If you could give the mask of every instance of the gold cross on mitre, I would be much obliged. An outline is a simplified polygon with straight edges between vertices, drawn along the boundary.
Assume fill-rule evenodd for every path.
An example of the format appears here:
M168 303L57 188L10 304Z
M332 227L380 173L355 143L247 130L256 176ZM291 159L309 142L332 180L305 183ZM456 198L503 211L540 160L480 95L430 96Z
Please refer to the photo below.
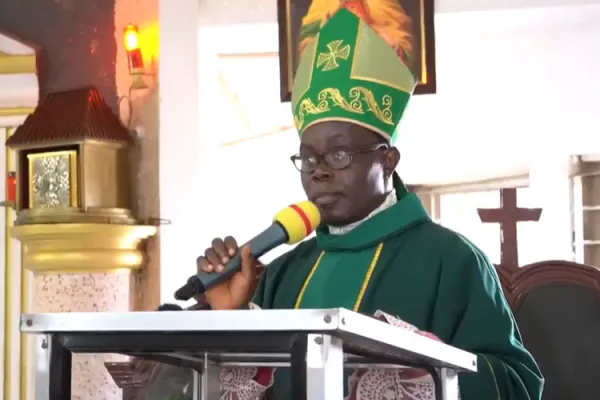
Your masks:
M350 54L350 45L346 45L342 47L343 40L336 40L327 44L327 48L330 50L326 53L324 52L319 54L317 61L317 68L323 67L322 70L323 72L328 71L335 69L339 67L338 59L347 60Z

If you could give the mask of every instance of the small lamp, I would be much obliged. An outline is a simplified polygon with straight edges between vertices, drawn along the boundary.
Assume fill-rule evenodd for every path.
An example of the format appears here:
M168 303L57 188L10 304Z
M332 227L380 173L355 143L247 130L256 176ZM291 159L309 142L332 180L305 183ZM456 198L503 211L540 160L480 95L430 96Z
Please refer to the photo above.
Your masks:
M127 53L129 72L132 79L131 89L145 89L148 87L144 80L145 71L144 67L144 63L140 47L139 33L137 26L130 24L125 28L124 35L124 45Z
M0 207L4 207L15 208L16 198L16 173L13 171L7 173L6 180L6 200L0 202Z

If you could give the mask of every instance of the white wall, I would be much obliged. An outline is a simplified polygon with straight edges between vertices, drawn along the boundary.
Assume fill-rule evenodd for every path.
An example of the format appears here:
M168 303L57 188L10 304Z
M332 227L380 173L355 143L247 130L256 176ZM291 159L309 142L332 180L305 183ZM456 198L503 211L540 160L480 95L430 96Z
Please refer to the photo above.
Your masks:
M171 221L170 225L161 226L159 234L160 246L160 262L161 302L173 301L173 293L195 270L195 260L200 242L196 240L196 232L202 220L200 212L205 206L206 191L202 184L201 172L207 169L201 162L203 132L200 122L201 117L200 110L205 110L206 106L200 100L200 94L209 92L199 83L199 48L197 38L197 26L198 4L197 0L159 0L160 63L159 74L159 131L159 181L160 217Z
M402 123L398 144L403 156L400 169L407 182L418 184L447 183L526 173L529 169L530 153L553 147L567 154L594 152L593 147L600 146L594 135L600 127L600 122L595 95L600 89L600 81L596 71L600 70L598 46L600 42L600 6L581 6L580 7L441 14L436 15L437 68L438 94L429 96L415 96ZM225 78L235 86L240 99L250 98L291 119L288 108L281 108L276 98L279 77L273 76L278 66L277 55L267 56L273 66L248 73L250 61L241 61L236 77L230 65ZM212 46L216 53L244 53L277 51L275 23L212 28ZM227 132L226 136L247 136L247 132L238 129ZM267 88L261 93L256 89L260 84ZM247 106L247 114L258 115Z
M305 198L297 172L288 157L298 151L298 139L296 131L292 130L235 145L222 145L240 136L245 128L244 122L219 80L218 74L231 72L231 60L218 60L214 41L215 33L212 28L201 28L199 32L200 54L201 65L198 79L201 86L200 131L204 171L200 185L200 195L202 199L199 228L196 235L197 251L199 256L215 237L234 236L242 243L270 225L273 215L281 208ZM266 98L269 104L278 105L278 92L260 90L266 85L260 78L255 79L254 74L257 70L254 64L257 60L248 60L237 73L247 78L247 92L242 100L249 107L247 111L254 115L254 107L263 108L262 117L266 117L270 108L260 102ZM240 88L237 77L228 82L232 89ZM257 92L265 97L256 99ZM289 111L289 107L283 106L285 110ZM275 85L269 87L275 89Z
M219 72L229 75L229 83L243 103L252 99L278 115L277 120L292 119L288 108L277 103L277 56L271 55L272 67L253 69L218 68L218 53L277 52L277 29L273 9L262 6L276 2L252 2L232 1L225 8L219 0L202 0L197 11L201 21L193 21L194 0L160 0L160 35L161 49L160 72L160 196L161 217L171 220L173 225L161 227L161 299L169 302L174 289L195 271L195 260L215 236L231 234L243 242L268 225L275 211L303 197L296 172L287 159L299 143L294 133L285 132L223 148L218 144L248 135L239 116L219 84ZM529 170L528 146L518 147L513 140L522 139L529 144L539 137L544 141L539 147L560 146L562 151L571 152L565 143L574 137L579 146L593 147L591 132L598 132L600 115L595 114L593 93L598 93L600 86L595 71L600 70L597 47L600 42L600 28L592 24L600 15L600 6L569 10L563 8L499 12L495 14L479 13L442 14L436 17L438 66L438 95L415 98L403 124L399 145L403 154L401 172L407 181L415 183L437 183L522 172ZM243 35L223 28L223 22L258 22L262 24L243 26ZM492 143L495 137L505 138L505 144ZM189 39L192 32L200 29L198 39Z
M215 148L214 157L211 163L212 178L203 184L211 193L210 202L207 206L205 216L198 234L198 240L205 246L197 249L203 251L213 238L231 235L243 243L270 225L273 215L282 208L305 199L299 175L289 158L293 154L299 149L296 131L289 131L280 135L270 136L259 142L249 142L244 146L234 146ZM285 246L271 253L264 259L269 260L286 250Z
M573 155L600 146L597 136L600 125L596 95L600 89L600 55L598 51L600 40L600 7L583 7L576 13L555 14L557 10L535 11L542 15L536 19L534 11L497 13L497 17L481 13L438 16L436 22L438 94L434 96L419 96L414 98L401 125L402 133L399 144L404 156L402 171L414 181L436 182L457 180L463 177L483 177L517 169L529 163L529 153L547 151L549 147ZM527 28L528 16L533 27ZM516 25L508 31L502 27Z

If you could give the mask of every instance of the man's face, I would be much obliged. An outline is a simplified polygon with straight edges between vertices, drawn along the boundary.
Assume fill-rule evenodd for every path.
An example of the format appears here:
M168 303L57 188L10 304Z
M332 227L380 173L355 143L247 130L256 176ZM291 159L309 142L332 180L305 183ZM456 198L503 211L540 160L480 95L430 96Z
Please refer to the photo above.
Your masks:
M319 209L324 223L334 226L342 226L363 219L382 202L386 194L386 182L398 163L399 154L395 148L389 148L381 137L373 132L354 124L342 122L323 122L310 127L301 135L300 156L304 158L309 157L319 162L313 172L301 172L301 180L308 199L315 203ZM352 162L346 168L340 169L333 168L324 161L324 156L335 163L345 153L351 153Z

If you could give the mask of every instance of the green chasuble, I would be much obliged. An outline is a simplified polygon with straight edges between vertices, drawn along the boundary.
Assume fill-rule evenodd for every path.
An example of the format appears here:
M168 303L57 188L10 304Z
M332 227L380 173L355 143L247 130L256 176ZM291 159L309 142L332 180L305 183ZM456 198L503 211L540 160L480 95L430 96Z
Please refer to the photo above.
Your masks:
M396 188L400 197L397 204L373 216L346 234L330 235L327 226L319 229L315 238L304 242L272 263L261 280L253 302L264 309L321 308L345 307L371 316L378 310L394 315L424 331L434 333L445 343L478 354L478 374L459 374L461 400L540 400L543 380L535 361L523 346L512 314L502 293L495 270L483 253L464 237L431 221L417 196L408 193L401 186ZM289 398L289 381L284 370L276 373L274 392L277 400Z

